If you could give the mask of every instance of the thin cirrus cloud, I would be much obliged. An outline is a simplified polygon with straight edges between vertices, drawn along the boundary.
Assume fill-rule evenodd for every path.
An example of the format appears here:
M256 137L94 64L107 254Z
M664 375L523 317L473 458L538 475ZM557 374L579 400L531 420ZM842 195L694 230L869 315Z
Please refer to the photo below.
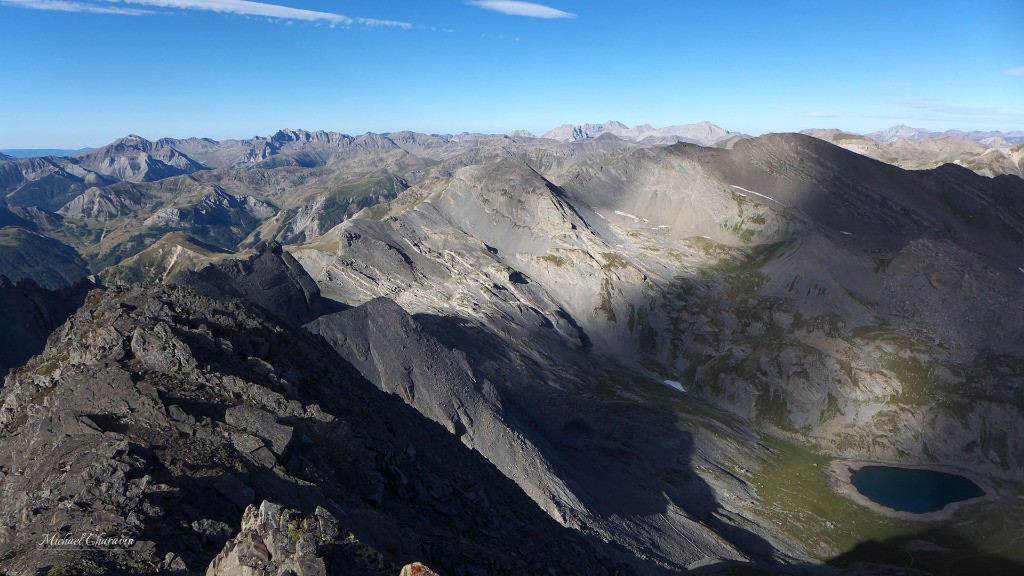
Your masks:
M1024 114L1005 110L997 107L985 106L972 106L950 105L933 98L920 98L916 99L904 100L892 102L899 106L918 110L932 118L985 118L995 120L1012 120L1017 121L1024 120Z
M138 9L98 5L92 3L58 0L0 0L0 6L8 6L41 10L80 13L110 14L134 16L152 14L151 11Z
M361 25L371 27L384 26L410 29L412 24L398 21L346 16L340 14L300 9L279 5L243 0L99 0L87 1L51 0L0 0L0 4L27 8L73 12L86 12L106 14L137 15L160 13L151 10L136 8L140 6L159 9L194 11L204 11L296 21L321 22L336 26Z
M531 2L527 2L514 0L470 0L465 4L510 15L523 16L548 19L571 18L576 18L577 15L547 6Z

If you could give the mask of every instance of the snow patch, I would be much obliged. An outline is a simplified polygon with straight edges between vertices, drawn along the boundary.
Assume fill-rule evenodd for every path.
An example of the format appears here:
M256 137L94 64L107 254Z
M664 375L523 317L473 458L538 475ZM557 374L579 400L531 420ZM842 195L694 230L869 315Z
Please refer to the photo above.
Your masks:
M636 220L640 219L635 215L616 210L615 214Z
M682 384L676 381L672 380L665 380L662 382L668 386L681 392L686 392Z
M852 236L853 234L851 232L845 231L839 231L843 234L848 236Z
M769 196L750 190L744 188L736 185L731 185L731 187L769 200L778 204L782 205L782 203Z

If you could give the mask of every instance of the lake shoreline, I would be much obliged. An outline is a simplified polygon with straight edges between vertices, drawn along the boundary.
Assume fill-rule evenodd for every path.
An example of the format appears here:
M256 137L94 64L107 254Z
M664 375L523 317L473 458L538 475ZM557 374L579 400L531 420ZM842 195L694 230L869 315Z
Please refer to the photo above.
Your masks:
M933 522L950 519L963 506L997 498L999 493L990 482L971 471L956 467L933 464L902 463L868 460L841 459L832 461L826 470L830 485L835 492L881 515L910 521ZM933 471L961 476L975 483L985 493L977 497L950 503L937 511L922 513L899 511L880 504L861 494L851 481L852 469L858 469L865 466L878 466Z

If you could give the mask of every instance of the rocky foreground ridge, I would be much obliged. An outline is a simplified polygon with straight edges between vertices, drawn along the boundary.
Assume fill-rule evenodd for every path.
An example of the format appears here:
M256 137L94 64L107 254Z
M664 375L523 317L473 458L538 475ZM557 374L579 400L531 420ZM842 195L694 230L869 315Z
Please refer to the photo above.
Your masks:
M122 573L397 574L402 564L420 560L449 574L506 573L612 574L615 565L600 559L582 538L555 523L491 465L399 400L377 390L321 340L272 320L259 310L238 301L214 301L185 288L139 287L93 291L82 309L52 335L45 351L7 379L0 402L0 569L4 573L99 574ZM45 535L89 533L136 540L128 550L61 550L39 546Z

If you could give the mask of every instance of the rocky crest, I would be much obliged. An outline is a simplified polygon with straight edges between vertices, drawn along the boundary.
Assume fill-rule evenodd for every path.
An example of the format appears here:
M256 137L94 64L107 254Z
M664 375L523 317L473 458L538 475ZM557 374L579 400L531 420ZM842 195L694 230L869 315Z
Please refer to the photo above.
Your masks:
M170 284L187 286L209 297L220 299L238 298L257 305L267 311L300 325L311 320L320 314L321 300L319 288L297 261L276 242L267 242L257 246L247 259L229 259L218 265L209 265L197 271L185 271L170 280Z
M182 288L127 288L92 292L83 308L52 337L46 350L7 380L0 397L0 501L0 553L7 573L54 569L86 574L170 572L191 573L259 565L273 573L286 569L313 574L323 565L328 573L395 574L402 564L422 559L453 574L501 565L511 573L607 571L588 546L548 518L510 481L440 428L374 387L318 339L277 323L254 308L235 302L214 301ZM132 546L75 550L38 546L44 535L86 532L134 539ZM287 562L267 565L267 554L287 549ZM288 537L267 527L295 524Z

